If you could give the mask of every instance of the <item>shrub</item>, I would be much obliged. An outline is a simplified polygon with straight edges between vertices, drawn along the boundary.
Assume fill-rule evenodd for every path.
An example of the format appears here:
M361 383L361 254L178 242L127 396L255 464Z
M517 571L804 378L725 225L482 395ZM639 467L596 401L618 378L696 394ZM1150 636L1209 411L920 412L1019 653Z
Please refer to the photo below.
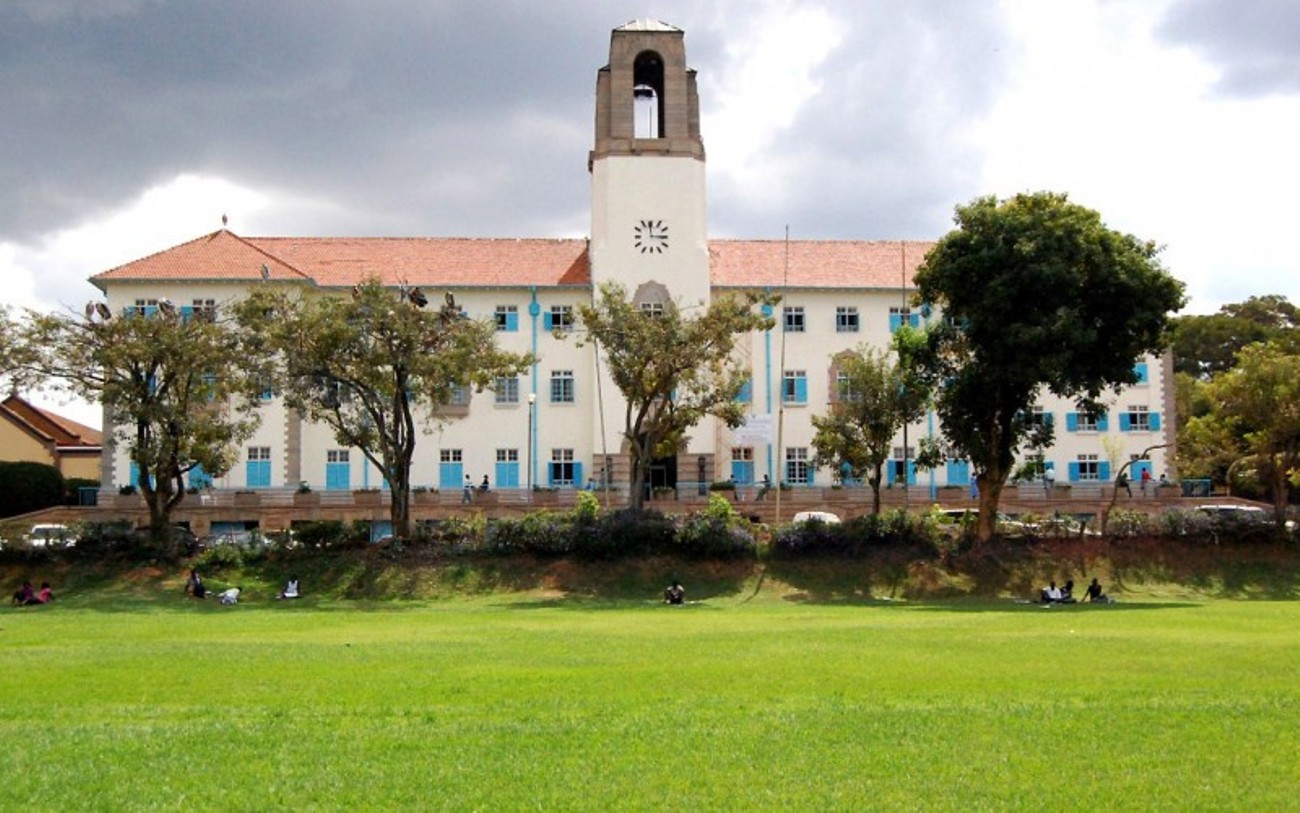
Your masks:
M297 522L293 524L293 530L294 536L298 543L307 548L326 549L343 547L350 539L349 528L340 520L321 520L315 521Z
M26 513L61 504L63 500L65 487L63 475L53 466L33 462L19 461L15 462L0 462L0 516L10 516Z
M781 526L773 531L772 550L774 555L791 558L803 556L824 557L830 556L851 558L864 554L870 549L883 547L912 548L931 553L938 552L942 536L935 518L926 514L913 514L900 510L893 510L877 515L864 515L836 525L828 525L817 520Z

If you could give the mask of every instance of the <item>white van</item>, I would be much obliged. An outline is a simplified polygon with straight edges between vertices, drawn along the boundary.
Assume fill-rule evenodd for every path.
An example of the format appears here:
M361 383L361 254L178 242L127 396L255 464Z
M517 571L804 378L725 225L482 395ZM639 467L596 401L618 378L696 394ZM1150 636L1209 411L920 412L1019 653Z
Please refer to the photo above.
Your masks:
M73 547L77 543L77 538L70 527L60 524L35 524L23 538L29 547L44 547L48 545Z

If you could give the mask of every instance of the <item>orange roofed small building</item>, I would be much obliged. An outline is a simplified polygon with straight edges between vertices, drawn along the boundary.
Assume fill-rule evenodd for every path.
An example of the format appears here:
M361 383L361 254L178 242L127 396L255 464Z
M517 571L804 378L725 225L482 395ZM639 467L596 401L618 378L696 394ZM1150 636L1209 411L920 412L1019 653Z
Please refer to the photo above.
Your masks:
M102 452L102 433L97 430L33 405L17 395L10 395L0 403L0 460L44 463L58 469L65 478L99 480Z

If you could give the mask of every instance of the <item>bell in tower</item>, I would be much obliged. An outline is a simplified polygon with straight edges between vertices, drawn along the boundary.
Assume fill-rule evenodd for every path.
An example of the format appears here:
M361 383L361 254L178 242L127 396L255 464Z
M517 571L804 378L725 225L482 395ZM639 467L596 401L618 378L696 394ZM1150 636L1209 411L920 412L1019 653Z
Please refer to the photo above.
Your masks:
M636 20L612 31L609 63L598 72L595 145L588 164L607 156L655 153L669 155L686 155L703 161L704 153L699 126L699 108L695 71L685 64L684 31L661 22L650 20Z

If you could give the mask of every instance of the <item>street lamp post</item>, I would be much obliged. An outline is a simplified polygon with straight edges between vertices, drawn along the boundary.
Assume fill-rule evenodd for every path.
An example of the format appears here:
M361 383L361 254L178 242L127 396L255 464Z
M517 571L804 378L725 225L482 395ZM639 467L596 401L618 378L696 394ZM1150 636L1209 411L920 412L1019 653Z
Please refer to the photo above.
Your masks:
M533 488L533 428L536 393L530 392L527 397L528 407L528 431L526 455L527 471L527 489L526 500L531 503Z

